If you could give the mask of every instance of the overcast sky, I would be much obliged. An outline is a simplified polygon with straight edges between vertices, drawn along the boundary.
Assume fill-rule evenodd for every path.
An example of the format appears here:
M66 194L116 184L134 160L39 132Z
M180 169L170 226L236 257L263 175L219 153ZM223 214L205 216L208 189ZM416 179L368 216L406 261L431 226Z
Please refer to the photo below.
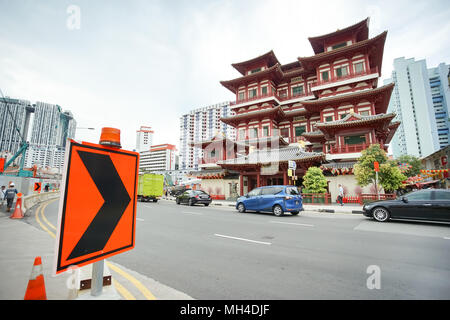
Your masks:
M0 87L5 95L15 98L58 104L74 114L79 127L96 127L95 131L77 130L76 139L98 143L101 128L107 125L121 129L123 148L135 149L136 131L141 125L154 127L154 144L171 143L179 146L179 117L193 109L233 99L234 95L218 82L238 77L239 73L231 67L231 63L247 60L273 49L281 64L295 61L298 56L309 56L314 53L306 38L331 32L370 17L369 37L373 37L384 31L388 31L383 60L382 79L390 77L393 59L402 56L427 60L428 67L434 67L441 62L450 63L450 1L355 1L245 0L235 1L215 0L164 1L60 0L0 0ZM71 11L73 4L80 10L79 25L75 11Z

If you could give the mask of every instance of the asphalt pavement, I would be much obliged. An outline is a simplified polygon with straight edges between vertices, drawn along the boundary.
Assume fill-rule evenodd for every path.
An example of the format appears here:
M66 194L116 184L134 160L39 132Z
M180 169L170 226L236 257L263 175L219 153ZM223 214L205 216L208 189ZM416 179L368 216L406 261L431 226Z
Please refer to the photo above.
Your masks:
M210 299L450 299L450 226L445 224L397 221L386 223L378 223L359 214L304 212L297 216L276 217L265 213L238 213L232 207L213 207L177 205L173 201L162 200L157 203L137 203L136 246L134 250L107 259L137 279L158 299L171 299L170 292L175 292L179 298ZM45 209L45 219L56 226L57 206L55 202ZM24 223L43 234L42 226L31 216L23 221L13 223ZM129 285L128 290L137 299L147 298L136 294ZM2 259L8 256L4 241L2 245ZM165 291L170 293L158 296L155 292ZM125 280L118 278L125 285Z

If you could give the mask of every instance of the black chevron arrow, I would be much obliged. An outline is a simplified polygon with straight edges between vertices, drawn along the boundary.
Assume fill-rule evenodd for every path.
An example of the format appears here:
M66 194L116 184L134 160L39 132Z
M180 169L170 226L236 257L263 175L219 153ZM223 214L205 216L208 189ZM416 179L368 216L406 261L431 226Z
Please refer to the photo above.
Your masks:
M102 250L105 246L121 218L131 199L109 155L81 151L77 151L83 163L104 200L104 203L82 236L68 258L71 259Z

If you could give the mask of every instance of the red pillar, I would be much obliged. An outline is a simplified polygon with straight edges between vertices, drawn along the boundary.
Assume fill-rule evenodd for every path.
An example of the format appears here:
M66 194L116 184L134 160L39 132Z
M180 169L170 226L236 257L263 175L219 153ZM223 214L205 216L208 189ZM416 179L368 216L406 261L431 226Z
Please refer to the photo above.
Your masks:
M283 185L288 185L288 180L287 169L284 169L283 174Z
M260 172L258 169L257 176L257 187L260 187L261 185L261 179Z
M244 195L243 188L244 187L243 174L241 173L239 178L240 180L239 179L240 187L240 196L243 196Z

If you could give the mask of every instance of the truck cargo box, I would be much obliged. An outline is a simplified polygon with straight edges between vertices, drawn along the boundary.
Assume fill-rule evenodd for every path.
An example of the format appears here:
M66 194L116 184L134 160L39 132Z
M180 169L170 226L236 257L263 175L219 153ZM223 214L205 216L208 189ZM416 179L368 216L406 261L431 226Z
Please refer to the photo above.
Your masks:
M164 176L159 174L152 174L148 173L150 174L145 174L139 175L138 184L138 201L148 201L153 200L153 202L157 202L157 201L163 194L164 180Z

